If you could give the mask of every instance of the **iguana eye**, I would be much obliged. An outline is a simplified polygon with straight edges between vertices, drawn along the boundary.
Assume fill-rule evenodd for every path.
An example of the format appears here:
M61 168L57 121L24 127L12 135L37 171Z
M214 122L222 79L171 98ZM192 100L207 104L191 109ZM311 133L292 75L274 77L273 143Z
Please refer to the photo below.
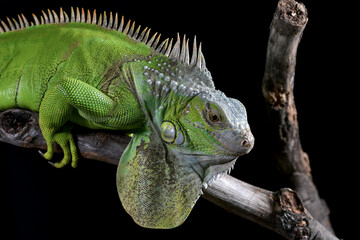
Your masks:
M216 123L220 121L221 120L221 116L216 112L212 111L209 112L209 117L210 121Z
M208 124L213 126L220 127L224 127L224 126L226 119L224 119L224 115L222 113L219 106L215 103L206 102L205 106L202 113L204 118Z
M208 116L210 121L214 123L217 123L221 121L221 115L215 110L213 109L209 111L209 115Z

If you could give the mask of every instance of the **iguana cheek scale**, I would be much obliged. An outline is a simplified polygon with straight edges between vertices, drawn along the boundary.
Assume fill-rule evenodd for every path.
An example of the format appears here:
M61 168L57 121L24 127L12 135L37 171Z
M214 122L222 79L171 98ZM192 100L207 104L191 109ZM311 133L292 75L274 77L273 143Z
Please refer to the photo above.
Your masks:
M64 151L64 158L54 165L60 168L70 163L74 168L77 164L78 156L76 144L71 133L71 122L88 128L122 130L132 134L132 139L121 157L118 167L116 183L121 202L125 209L139 225L151 228L173 228L184 222L202 192L214 179L229 172L238 157L249 152L253 148L254 139L249 128L245 107L237 100L226 97L224 93L216 90L210 73L207 69L201 47L194 41L190 57L189 41L185 36L181 41L179 34L173 46L173 40L166 39L160 43L160 35L155 34L150 37L150 28L142 30L130 21L125 25L123 17L119 23L117 14L108 18L105 12L97 18L96 13L71 8L70 18L61 8L59 16L55 11L42 12L41 20L33 14L35 24L28 22L24 15L18 15L18 20L7 18L7 23L0 20L0 111L12 108L23 108L39 112L39 123L48 148L44 156L48 160L52 159L54 143L58 143Z

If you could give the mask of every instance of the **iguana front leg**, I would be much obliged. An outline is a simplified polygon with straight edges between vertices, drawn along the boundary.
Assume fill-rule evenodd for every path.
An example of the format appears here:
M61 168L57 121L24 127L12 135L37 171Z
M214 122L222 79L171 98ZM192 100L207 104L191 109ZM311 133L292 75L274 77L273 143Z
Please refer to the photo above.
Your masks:
M107 118L114 106L113 100L97 89L86 83L73 79L64 79L46 92L39 109L39 124L43 135L47 143L47 151L43 156L48 160L52 159L54 151L54 143L58 143L64 152L64 158L53 166L60 168L66 165L71 161L71 166L76 167L78 159L77 148L72 134L70 133L71 127L67 122L71 121L75 122L79 122L83 125L90 126Z

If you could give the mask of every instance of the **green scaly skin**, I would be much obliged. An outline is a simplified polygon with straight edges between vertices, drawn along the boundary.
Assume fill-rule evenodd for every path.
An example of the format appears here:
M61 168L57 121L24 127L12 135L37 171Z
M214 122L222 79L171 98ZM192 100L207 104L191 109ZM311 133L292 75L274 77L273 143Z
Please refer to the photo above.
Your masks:
M248 153L253 146L254 139L250 131L244 106L237 100L226 97L223 93L215 89L210 73L206 68L201 49L194 44L194 51L190 60L188 45L184 39L182 46L179 38L173 47L167 39L157 47L153 37L148 40L149 31L137 35L134 28L123 28L108 24L104 17L104 23L92 24L79 22L86 19L84 13L76 15L72 12L70 20L61 9L59 18L54 12L42 13L49 23L32 26L27 26L25 17L19 17L19 23L8 20L8 25L1 20L0 36L0 111L12 108L23 108L39 112L39 123L48 148L44 156L48 160L52 159L54 143L58 143L64 151L64 158L54 166L60 168L70 163L72 167L76 167L78 159L77 147L71 132L71 123L94 129L104 129L123 130L133 135L132 140L121 157L117 172L117 185L120 198L125 209L139 225L151 228L173 228L184 222L202 192L216 177L228 172L235 162L238 156ZM112 16L108 22L113 22Z

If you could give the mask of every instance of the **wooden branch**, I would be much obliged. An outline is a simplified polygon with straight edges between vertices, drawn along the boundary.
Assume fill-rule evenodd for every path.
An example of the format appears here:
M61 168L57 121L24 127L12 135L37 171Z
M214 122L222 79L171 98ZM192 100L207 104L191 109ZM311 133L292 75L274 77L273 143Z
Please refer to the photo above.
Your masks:
M273 129L274 142L276 143L274 147L275 156L282 171L285 174L291 179L295 190L304 201L304 205L315 218L331 231L333 231L329 219L329 211L325 202L319 197L317 189L312 180L311 170L308 156L302 149L299 134L299 130L297 118L297 111L295 105L293 91L297 49L307 22L307 11L304 5L293 0L280 0L271 25L267 51L266 64L262 88Z
M232 213L257 223L278 233L287 239L311 239L316 240L325 239L330 240L339 239L328 230L312 217L304 207L302 202L296 192L288 188L283 188L276 192L268 191L251 185L230 176L226 175L215 181L212 184L205 192L204 197L210 201Z
M287 239L338 239L331 232L326 229L306 211L300 199L295 192L290 189L282 189L277 192L268 191L251 185L229 176L223 176L206 189L204 196L205 198L228 211L257 223L279 233ZM38 113L20 109L11 109L4 112L0 112L0 142L6 142L20 147L31 148L46 149L46 143L41 133L38 123ZM121 155L131 138L121 135L114 131L90 131L87 129L75 127L73 133L78 145L80 156L85 159L93 159L117 165ZM56 151L61 153L61 149L57 146Z
M38 117L38 113L33 112L21 109L11 109L4 112L0 112L0 142L5 142L17 146L27 148L34 148L43 150L47 149L46 141L43 137L39 126ZM130 141L130 137L122 135L115 131L98 131L94 130L90 131L88 129L75 127L73 130L73 134L77 139L77 144L81 158L97 160L117 165L120 157ZM55 152L62 153L61 147L55 145Z

